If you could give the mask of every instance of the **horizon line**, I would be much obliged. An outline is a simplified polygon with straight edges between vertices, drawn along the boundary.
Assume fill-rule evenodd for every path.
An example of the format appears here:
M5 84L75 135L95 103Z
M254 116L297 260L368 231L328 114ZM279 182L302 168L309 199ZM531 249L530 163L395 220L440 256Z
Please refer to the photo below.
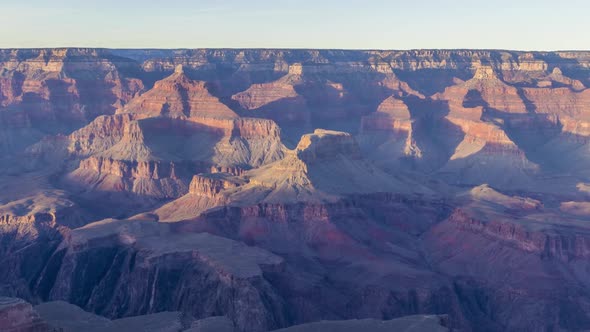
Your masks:
M107 47L85 46L43 46L39 47L0 47L0 50L30 50L53 49L75 49L128 50L181 50L274 50L329 51L353 51L370 52L375 51L379 52L386 51L496 51L519 52L590 52L590 49L556 49L552 50L530 49L491 48L401 48L397 49L391 48L326 48L290 47Z

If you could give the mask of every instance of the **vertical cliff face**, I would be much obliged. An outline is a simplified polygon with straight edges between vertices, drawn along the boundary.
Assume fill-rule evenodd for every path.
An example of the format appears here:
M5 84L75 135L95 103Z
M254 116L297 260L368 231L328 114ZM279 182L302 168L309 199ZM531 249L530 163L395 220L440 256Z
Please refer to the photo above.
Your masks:
M66 300L108 317L132 316L159 312L163 310L181 310L195 317L207 317L221 311L233 320L240 331L265 331L285 326L287 322L284 304L263 274L265 270L281 269L282 259L262 249L249 247L238 242L207 234L185 234L173 231L168 225L139 221L122 221L106 220L76 230L56 250L47 265L47 273L40 279L37 287L45 289L47 299ZM168 236L168 241L160 241L162 236Z

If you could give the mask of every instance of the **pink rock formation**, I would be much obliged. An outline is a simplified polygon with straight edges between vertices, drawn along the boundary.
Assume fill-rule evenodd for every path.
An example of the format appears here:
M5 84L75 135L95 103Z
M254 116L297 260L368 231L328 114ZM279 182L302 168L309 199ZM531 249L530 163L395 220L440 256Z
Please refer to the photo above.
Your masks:
M230 109L209 93L204 82L199 82L189 79L184 73L182 65L179 65L171 76L155 83L154 88L132 101L122 109L118 111L118 114L132 113L142 117L167 116L176 118L207 117L234 118L238 116Z
M502 112L515 113L527 113L526 107L516 88L505 83L499 79L493 67L486 65L482 65L476 64L473 78L461 84L447 88L444 93L434 96L436 99L448 101L450 111L450 115L455 116L469 117L475 119L480 118L473 113L473 109L464 107L465 102L473 104L482 105Z
M143 50L35 49L27 50L0 50L0 263L0 293L31 301L64 300L113 319L97 319L112 328L143 330L131 316L149 314L164 329L185 329L193 319L224 315L238 331L262 331L329 319L372 318L380 320L413 314L448 313L452 330L534 331L590 329L589 226L590 141L589 52L538 52L451 50L375 51L310 50Z
M248 110L255 110L271 103L279 101L283 99L291 99L290 102L296 104L302 105L305 101L295 90L294 86L301 83L301 71L291 68L289 74L276 81L270 83L258 84L253 85L245 91L239 93L232 96L232 99L238 101L241 106Z

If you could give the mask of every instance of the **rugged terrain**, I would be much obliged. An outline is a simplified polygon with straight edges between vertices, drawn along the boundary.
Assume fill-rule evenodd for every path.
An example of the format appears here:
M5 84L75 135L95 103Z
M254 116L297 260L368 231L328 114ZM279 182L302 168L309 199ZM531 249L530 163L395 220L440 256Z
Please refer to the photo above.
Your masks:
M362 51L318 50L119 50L97 49L3 49L0 58L0 295L13 298L0 301L0 309L20 317L14 331L135 329L168 327L175 331L229 328L236 331L383 329L434 329L439 319L427 316L393 319L413 315L444 315L446 327L466 331L575 331L590 328L590 52L532 52L468 50Z

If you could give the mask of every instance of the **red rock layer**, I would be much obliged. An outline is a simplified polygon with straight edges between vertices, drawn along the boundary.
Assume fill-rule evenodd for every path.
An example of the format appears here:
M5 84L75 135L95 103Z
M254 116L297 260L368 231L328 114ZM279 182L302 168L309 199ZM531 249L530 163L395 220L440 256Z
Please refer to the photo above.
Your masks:
M460 209L456 209L449 218L447 222L452 224L460 230L491 236L500 240L505 241L517 246L519 249L548 257L553 257L567 261L575 258L586 259L590 257L590 239L587 235L574 233L561 235L556 233L552 234L541 231L532 231L523 225L516 223L501 221L484 222L475 218L468 213Z
M219 99L211 95L207 89L205 82L193 81L186 76L180 65L172 75L162 80L155 83L154 88L137 98L133 100L125 107L117 112L120 113L133 113L143 117L166 116L177 118L206 117L234 118L238 115L218 100Z

